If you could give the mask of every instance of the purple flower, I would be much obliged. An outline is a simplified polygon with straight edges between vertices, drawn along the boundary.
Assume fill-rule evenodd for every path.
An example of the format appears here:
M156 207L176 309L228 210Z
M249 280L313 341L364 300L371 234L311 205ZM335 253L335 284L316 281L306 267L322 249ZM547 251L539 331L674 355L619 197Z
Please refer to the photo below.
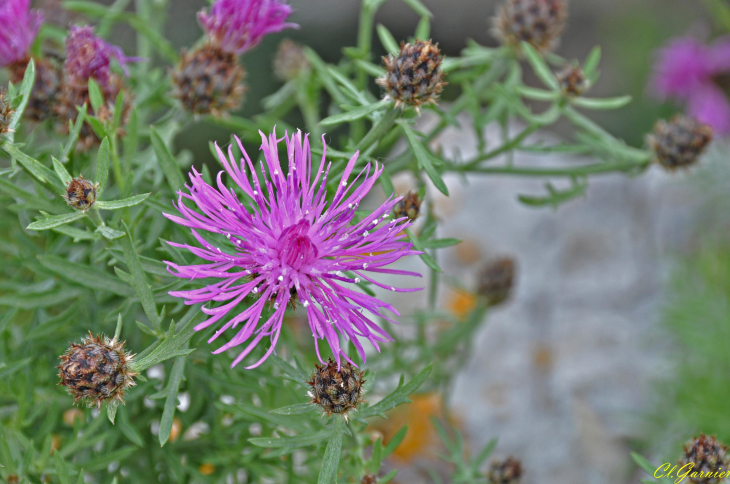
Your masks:
M652 84L657 93L662 97L671 97L686 103L689 114L698 120L713 127L717 133L730 133L730 104L724 92L714 81L717 76L730 73L730 38L723 38L708 46L702 44L690 37L675 40L660 51L659 58L654 68Z
M43 19L41 12L34 10L30 11L30 0L0 0L0 24L2 28L0 32L0 65L7 66L15 62L23 60L28 56L28 51L36 36Z
M207 35L225 51L238 54L248 51L260 43L265 36L289 28L298 28L297 24L285 22L287 18L292 12L292 8L281 0L215 0L208 14L204 11L199 12L198 18Z
M86 26L72 26L66 40L66 58L64 67L68 82L78 87L83 87L87 85L89 79L92 78L99 83L101 88L108 92L114 91L111 85L113 76L110 66L112 58L117 59L126 75L127 71L126 62L139 60L138 59L125 56L121 48L110 44L94 35L92 27Z
M227 157L216 145L217 153L228 174L245 195L243 199L225 185L219 172L216 188L207 184L194 168L190 175L189 194L180 192L177 207L182 217L165 214L172 221L190 228L200 247L174 243L170 244L190 251L208 263L198 265L182 266L166 261L171 273L185 279L220 279L200 289L170 292L172 296L186 298L186 304L221 302L221 306L202 308L211 317L194 328L199 331L216 323L240 305L236 315L218 329L210 339L209 344L226 330L240 326L237 334L214 354L245 343L249 343L232 363L232 368L249 354L263 338L268 337L271 345L263 357L248 368L259 366L275 349L287 306L297 301L304 306L320 360L318 340L326 340L339 364L341 357L352 363L340 345L340 336L348 337L364 361L365 355L359 338L365 338L378 350L378 343L391 340L385 331L363 314L363 310L392 322L383 310L399 314L390 304L346 286L363 280L391 291L409 292L421 289L400 289L374 281L373 274L421 275L416 273L385 267L405 256L416 254L403 231L410 224L407 218L388 219L393 207L400 199L391 197L361 221L352 224L357 208L384 169L376 164L373 174L368 164L352 182L347 181L357 161L357 153L349 160L331 203L326 200L327 178L331 164L325 165L324 154L318 169L313 171L308 137L299 133L278 140L274 132L268 138L261 132L265 163L261 163L262 182L252 162L238 140L244 158L237 164L230 146ZM280 166L277 144L286 138L288 167ZM204 230L229 239L225 245L203 239L198 230ZM191 210L183 202L184 198L192 201L200 211ZM254 301L244 304L247 297Z

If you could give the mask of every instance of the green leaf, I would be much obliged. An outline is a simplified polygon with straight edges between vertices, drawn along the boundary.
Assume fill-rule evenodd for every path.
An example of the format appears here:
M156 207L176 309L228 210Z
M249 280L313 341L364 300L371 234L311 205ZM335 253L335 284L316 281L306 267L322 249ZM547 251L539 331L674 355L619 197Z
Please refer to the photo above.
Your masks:
M116 210L137 205L143 202L151 193L146 193L148 194L143 194L134 196L126 199L121 200L103 201L97 201L95 205L96 208L106 210Z
M159 164L171 188L174 192L183 187L185 183L184 177L183 177L175 159L164 143L158 132L155 128L150 128L150 139Z
M76 122L69 120L70 127L69 131L69 135L60 156L60 161L65 164L69 159L69 155L76 145L81 129L83 126L87 113L87 106L85 102L82 107L78 108L78 114L75 121Z
M183 356L192 353L195 349L184 348L195 332L194 329L195 325L201 322L204 315L198 306L192 306L177 325L182 327L178 332L174 332L175 326L171 325L170 329L163 339L149 353L141 352L132 363L133 371L140 372L150 367L174 357Z
M184 375L185 356L178 356L175 361L169 378L167 390L167 396L164 407L163 413L160 424L159 435L159 442L163 447L170 437L175 409L177 405L177 396L180 384Z
M54 157L52 157L52 161L54 170L63 184L67 185L72 182L72 177L61 163L61 162Z
M402 442L405 437L407 433L407 425L398 431L390 440L385 447L382 453L382 458L385 459L395 451Z
M424 169L438 190L448 196L449 192L445 183L433 165L433 161L432 156L422 144L409 124L408 120L402 119L395 121L400 125L415 156L420 168Z
M585 62L583 68L584 74L587 79L591 80L595 77L598 66L600 62L601 56L601 50L600 46L597 46L592 49Z
M625 106L631 102L632 97L627 95L617 97L600 99L596 98L590 98L578 97L572 100L572 102L575 106L587 109L600 110L606 110L617 109Z
M348 122L360 119L375 111L384 107L389 104L389 101L381 100L381 101L340 113L326 118L320 121L319 125L326 126L336 125L344 122Z
M81 211L74 211L76 212L59 215L49 216L28 225L27 229L39 231L51 229L58 226L70 223L82 218L87 214Z
M177 64L179 60L178 54L175 48L171 45L169 41L162 36L157 30L150 28L146 20L136 15L131 15L128 20L131 27L149 40L153 47L155 47L160 54L173 64Z
M104 102L104 98L97 83L95 82L93 78L89 78L88 83L88 90L90 102L94 113L99 113L99 109L103 106Z
M124 90L120 90L117 96L114 109L114 114L112 126L112 132L115 132L120 125L121 121L121 117L124 109Z
M431 18L434 16L427 7L419 0L403 0L403 2L411 8L415 12L422 17L426 17Z
M420 257L428 267L437 272L442 272L436 261L434 260L432 256L427 253L419 238L409 229L406 229L406 232L409 236L411 242L416 250L423 252Z
M299 448L313 445L321 441L326 439L332 435L332 431L328 430L324 430L322 431L307 435L291 436L276 438L252 438L248 439L252 444L260 447L271 448L282 448L286 447L293 448Z
M550 91L519 85L521 86L515 86L514 88L517 93L523 97L534 100L543 101L552 101L556 100L559 96L558 92L554 91Z
M96 232L100 233L103 237L109 240L115 240L124 237L125 233L111 228L107 226L101 226L96 229Z
M70 300L81 296L82 291L76 288L65 288L42 294L20 294L0 295L0 306L4 305L24 309L34 309L52 306L63 303L67 303Z
M282 371L291 378L291 380L306 386L306 382L310 377L307 373L300 369L293 366L281 358L276 355L271 355L269 360Z
M391 195L391 194L395 195L395 189L391 178L389 173L384 169L380 177L380 182L386 197Z
M144 439L133 425L130 423L128 414L129 410L123 405L118 412L119 416L118 427L124 436L128 438L131 442L140 447L145 447Z
M39 255L38 260L42 266L59 275L64 279L74 284L96 290L101 290L123 296L130 296L134 295L134 291L129 286L112 275L105 272L95 267L75 262L53 255Z
M108 139L106 136L102 141L98 150L97 154L95 174L95 181L99 184L98 193L101 193L104 189L106 185L108 177L110 153L110 144Z
M331 484L336 481L341 451L345 422L343 417L337 416L335 421L335 425L325 451L318 479L318 484Z
M378 484L386 484L392 481L393 478L397 475L398 471L398 469L394 469L381 478L378 479Z
M382 24L377 24L377 33L380 40L382 44L385 48L388 53L395 55L399 54L401 49L400 49L399 45L388 29Z
M415 38L418 40L423 40L430 39L431 35L430 34L430 18L427 16L422 16L417 26L415 34Z
M161 331L161 324L152 292L142 268L134 246L133 239L126 223L122 222L127 236L121 239L121 243L125 257L125 260L133 279L132 284L141 302L143 308L154 329Z
M31 363L33 359L30 357L24 359L16 361L8 365L4 363L0 364L0 378L4 378L11 375L17 371L23 368Z
M296 415L309 413L315 411L318 407L311 403L301 403L275 409L270 411L270 413L281 415Z
M461 243L461 239L451 238L445 238L441 239L433 239L425 241L421 241L422 248L429 248L433 249L442 248L453 246Z
M644 471L653 475L656 470L656 468L652 466L650 462L645 458L639 454L631 451L631 456L635 463Z
M554 90L557 90L559 86L554 74L550 69L545 61L537 50L530 44L523 41L521 44L522 49L528 61L531 65L535 73L546 86Z
M61 456L59 452L54 452L54 463L57 475L61 484L71 484L71 477L67 466L64 460Z
M143 256L137 256L141 263L142 267L145 272L160 276L167 277L172 275L167 271L167 265L160 261ZM112 248L108 249L117 260L124 262L125 260L123 252L120 249Z
M401 404L410 402L407 396L416 391L427 378L431 372L433 364L431 363L427 366L407 384L403 384L404 378L402 375L397 388L390 394L374 405L362 409L358 415L359 418L365 418L377 415L383 416L385 412Z
M106 405L107 416L112 425L114 425L118 407L119 406L117 402L112 402Z
M31 58L26 68L23 80L21 84L19 94L23 97L12 116L8 126L7 139L11 142L13 141L15 132L19 124L29 99L35 80L35 61Z
M6 141L0 144L0 146L5 152L13 158L31 175L43 183L49 184L55 189L57 193L61 194L65 193L66 187L54 172L38 161L18 149L18 147Z

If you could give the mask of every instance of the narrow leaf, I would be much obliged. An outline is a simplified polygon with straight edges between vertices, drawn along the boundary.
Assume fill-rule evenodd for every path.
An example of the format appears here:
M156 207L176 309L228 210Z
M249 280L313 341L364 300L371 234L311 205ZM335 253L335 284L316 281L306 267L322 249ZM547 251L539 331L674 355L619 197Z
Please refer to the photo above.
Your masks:
M408 383L404 385L401 382L398 387L390 394L374 405L364 408L358 416L361 418L366 418L375 415L380 415L393 408L401 404L410 402L407 396L416 391L426 379L432 370L433 364L431 363L426 367Z
M50 216L34 222L27 227L28 230L34 230L38 231L51 229L74 221L84 217L85 213L81 211L75 211L75 212L58 215Z
M164 143L158 132L154 128L150 128L150 138L159 164L172 190L176 191L184 186L185 182L184 178L180 170L175 159Z
M8 126L7 137L12 142L15 133L28 102L35 80L35 61L31 58L26 68L20 88L21 101L17 107L11 118L10 123Z
M99 184L98 192L101 193L104 189L106 185L108 177L110 153L110 144L108 138L105 137L102 141L97 153L95 177L95 181Z
M93 111L93 112L98 114L101 107L104 103L104 98L97 83L95 82L93 78L89 78L88 83L88 89L89 97Z
M78 285L92 289L105 291L122 296L132 296L134 293L133 289L112 275L89 265L71 261L54 255L41 255L37 257L42 266L59 275L64 279L75 285Z
M401 127L413 152L420 167L424 169L438 190L448 196L449 192L447 187L441 176L433 165L432 155L426 149L422 144L409 124L407 120L401 119L396 121Z
M606 110L617 109L625 106L631 102L632 97L627 95L618 97L598 99L599 98L586 98L580 97L573 99L573 105L587 109L600 110Z
M323 126L329 126L360 119L377 110L384 107L388 104L388 101L382 100L382 101L374 103L331 116L327 117L318 123Z
M88 108L85 102L81 108L77 108L79 112L70 129L69 135L61 153L60 160L62 163L66 163L69 159L69 155L76 145L80 132L85 120Z
M280 448L284 447L299 448L315 444L329 437L333 433L328 430L312 433L314 434L287 437L273 438L250 438L249 441L254 445L267 448Z
M337 473L340 457L345 423L343 418L338 416L335 421L335 426L325 451L318 479L318 484L331 484L336 481Z
M72 182L72 177L67 171L60 161L54 157L52 157L52 161L54 170L63 184L67 185Z
M139 297L143 308L152 325L156 330L160 331L161 327L152 292L142 268L134 246L132 237L128 227L123 223L127 237L121 238L121 243L124 253L127 265L133 278L133 286Z
M380 40L382 44L385 48L388 53L396 55L400 53L400 48L397 42L393 36L387 28L381 24L377 24L377 33Z
M107 226L102 226L98 228L97 227L96 232L98 232L105 238L109 240L115 240L124 237L125 233L111 228Z
M177 405L177 396L179 387L184 375L185 356L181 356L176 358L169 378L167 391L168 391L163 413L160 424L159 435L159 442L162 447L168 441L171 432L175 409Z
M522 49L528 61L531 65L535 73L545 85L552 89L557 90L558 88L558 84L554 74L550 69L545 61L537 50L530 44L523 41L521 44Z
M143 194L134 196L126 199L121 200L105 201L97 201L95 205L98 209L109 210L116 210L137 205L143 202L151 193L146 193L148 194Z
M295 415L309 413L317 410L317 406L311 403L300 403L272 410L269 412L272 413L282 415Z

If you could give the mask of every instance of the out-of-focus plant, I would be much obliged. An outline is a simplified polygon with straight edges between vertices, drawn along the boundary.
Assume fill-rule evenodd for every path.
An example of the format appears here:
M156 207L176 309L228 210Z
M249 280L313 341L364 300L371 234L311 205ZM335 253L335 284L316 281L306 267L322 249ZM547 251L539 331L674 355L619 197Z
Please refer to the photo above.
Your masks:
M245 98L245 72L239 60L266 35L294 27L284 0L218 0L198 17L206 33L199 44L179 54L162 35L168 2L116 0L111 6L80 0L65 1L64 7L94 25L37 29L41 16L24 0L6 0L0 7L0 17L14 28L0 31L0 58L11 80L0 102L0 149L6 155L0 173L0 246L4 262L0 270L0 475L9 482L389 482L397 471L383 472L382 463L398 446L408 430L395 428L388 443L367 429L369 424L419 391L446 392L490 306L506 300L514 279L513 261L498 261L484 270L473 303L461 318L450 315L435 306L442 281L437 252L460 241L441 235L431 199L435 191L450 194L444 175L514 175L567 180L561 188L547 182L547 193L520 197L528 206L558 205L584 193L590 176L606 173L640 174L655 161L669 168L694 164L712 135L706 126L684 118L658 123L647 148L629 146L590 120L585 111L620 108L631 100L625 96L600 100L583 95L598 80L599 48L593 49L582 65L553 53L568 16L563 0L509 0L499 8L494 24L503 45L494 49L470 42L459 57L444 58L430 34L431 12L418 0L404 0L421 18L413 37L399 43L374 17L386 0L363 0L357 41L337 64L327 64L312 48L285 41L273 63L283 87L262 102L265 110L249 119L234 115ZM413 334L399 338L381 289L397 290L379 278L413 274L389 265L408 255L421 257L427 277L427 306L399 319ZM211 153L228 174L216 177L199 159L187 185L185 174L193 162L189 153L174 149L175 137L190 123L210 123L229 129L232 137L211 143ZM483 482L488 447L475 459L465 458L462 440L442 431L456 482ZM478 140L477 153L467 160L444 157L431 143L449 126L473 130ZM568 141L545 146L529 136L565 118L576 129ZM515 164L510 155L517 151L583 157L559 166ZM129 26L138 34L134 59L105 39L117 23ZM414 176L418 187L404 197L394 191L391 176L406 172ZM388 199L372 211L358 205L378 180ZM265 133L261 156L250 158L232 135L258 140ZM374 34L390 55L381 64L373 55ZM522 81L525 67L533 70L542 85L536 88ZM492 475L516 476L515 465L496 467ZM213 356L202 339L225 341ZM368 340L381 353L367 356L359 340ZM334 361L326 361L318 340L327 340ZM499 139L486 139L486 126L500 126ZM441 92L452 88L454 102L438 104ZM437 121L425 130L417 119L426 113ZM46 53L48 47L66 51L65 60ZM251 370L234 364L251 355ZM73 398L96 408L73 408ZM278 143L287 131L286 151ZM247 342L242 354L231 348Z

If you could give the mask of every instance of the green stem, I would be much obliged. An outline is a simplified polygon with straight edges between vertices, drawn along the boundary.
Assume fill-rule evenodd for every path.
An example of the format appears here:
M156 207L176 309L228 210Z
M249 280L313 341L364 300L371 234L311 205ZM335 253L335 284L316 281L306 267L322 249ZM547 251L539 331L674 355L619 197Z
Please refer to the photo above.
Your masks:
M625 172L637 169L645 169L651 162L647 153L647 158L640 161L603 163L596 163L576 167L560 168L515 167L514 166L492 167L481 167L469 168L465 165L453 165L453 171L489 174L498 174L545 177L554 176L582 176L615 172Z
M121 164L120 159L118 154L118 150L117 135L110 136L111 148L110 152L112 161L115 178L119 187L119 190L123 197L127 196L128 194L125 188L125 181Z
M467 171L475 168L484 161L495 157L503 153L510 151L515 148L528 136L538 129L539 125L530 125L521 132L520 134L508 141L500 147L493 150L465 164L464 167Z
M392 128L402 111L398 108L390 107L377 122L373 125L371 129L360 141L355 147L355 150L363 152L370 148L373 145L379 142L382 137Z
M88 217L94 225L98 227L102 227L106 225L105 224L99 213L98 209L94 208L93 208L86 212Z

